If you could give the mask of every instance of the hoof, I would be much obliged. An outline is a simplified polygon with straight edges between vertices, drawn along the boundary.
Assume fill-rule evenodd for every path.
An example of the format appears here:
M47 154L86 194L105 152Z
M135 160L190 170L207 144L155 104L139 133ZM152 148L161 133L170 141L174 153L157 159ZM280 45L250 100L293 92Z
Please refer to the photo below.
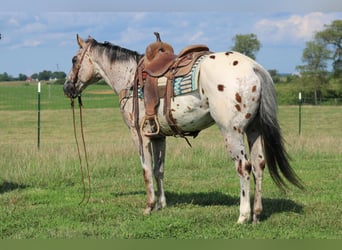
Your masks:
M165 199L159 202L158 203L156 207L156 210L160 210L166 208L167 205Z
M250 221L250 216L240 215L238 220L237 223L240 224L244 224Z
M150 215L152 211L152 209L148 207L147 209L146 207L143 213L143 215Z
M254 214L253 217L253 224L258 224L260 221L260 214Z
M146 207L143 213L144 215L148 215L152 213L152 212L155 208L155 204L147 206Z
M151 214L154 208L154 206L152 207L146 207L143 214L146 215L147 215Z

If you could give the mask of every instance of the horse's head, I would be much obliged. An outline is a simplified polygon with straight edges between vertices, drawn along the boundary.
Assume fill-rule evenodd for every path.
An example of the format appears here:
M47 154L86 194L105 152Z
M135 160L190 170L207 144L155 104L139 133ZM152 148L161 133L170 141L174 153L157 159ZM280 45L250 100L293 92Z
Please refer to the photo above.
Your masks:
M71 98L75 98L80 95L85 88L89 85L101 79L101 76L96 72L94 64L91 57L91 50L92 44L96 41L90 37L85 41L77 35L77 42L79 46L79 49L75 56L72 59L72 67L68 75L64 84L64 91L65 95Z

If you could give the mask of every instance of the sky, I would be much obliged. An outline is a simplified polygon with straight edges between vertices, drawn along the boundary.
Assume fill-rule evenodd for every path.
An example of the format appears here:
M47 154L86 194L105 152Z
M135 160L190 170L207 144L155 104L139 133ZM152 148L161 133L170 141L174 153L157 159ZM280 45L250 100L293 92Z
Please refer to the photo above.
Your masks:
M123 1L107 0L61 0L57 1L35 0L27 1L12 0L2 2L0 10L0 32L2 36L0 43L0 74L5 72L15 77L20 73L28 76L45 70L70 72L72 57L77 53L76 33L85 38L90 36L100 42L108 41L114 44L143 53L147 45L156 40L152 32L159 31L162 40L171 44L177 53L184 47L191 44L206 44L213 51L217 52L230 50L234 44L233 37L238 34L256 34L262 46L256 56L256 60L267 69L275 69L280 73L294 73L296 66L302 64L301 58L305 43L313 39L314 33L323 29L334 20L342 19L342 2L338 0L289 0L285 1L249 0L230 1L226 0L201 0L191 1L181 0L165 1L149 0L139 1L127 0Z

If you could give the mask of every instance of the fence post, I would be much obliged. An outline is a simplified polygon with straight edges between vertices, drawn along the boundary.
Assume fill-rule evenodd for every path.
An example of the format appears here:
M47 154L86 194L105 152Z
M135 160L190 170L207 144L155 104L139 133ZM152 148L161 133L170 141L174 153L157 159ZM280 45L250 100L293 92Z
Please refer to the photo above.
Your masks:
M38 85L38 125L37 123L38 127L37 125L38 130L37 133L38 131L37 146L39 151L40 147L40 99L41 85L39 80Z
M298 125L299 129L299 136L301 133L301 113L302 99L301 93L300 91L298 97L299 111L299 127Z

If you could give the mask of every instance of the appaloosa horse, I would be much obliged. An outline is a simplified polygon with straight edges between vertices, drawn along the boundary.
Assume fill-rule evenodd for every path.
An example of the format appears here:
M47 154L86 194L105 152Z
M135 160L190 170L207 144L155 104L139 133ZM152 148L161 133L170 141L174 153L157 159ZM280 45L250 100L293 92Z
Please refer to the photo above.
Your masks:
M191 134L203 130L216 123L221 131L227 151L234 162L237 173L240 179L240 214L237 223L243 223L251 220L250 189L250 172L254 175L255 187L253 213L253 222L259 221L262 210L262 186L263 170L267 164L271 176L277 186L282 189L288 186L286 181L300 188L304 188L301 182L290 166L277 119L277 108L276 95L272 79L266 70L252 59L236 52L222 52L205 55L196 67L196 74L192 80L197 89L188 93L175 96L171 104L172 115L178 126L183 131ZM147 201L144 213L148 214L155 209L164 208L166 205L163 184L166 136L174 135L165 117L161 107L158 111L158 119L160 123L160 136L154 137L140 135L135 124L133 110L133 84L138 63L142 56L138 53L106 42L100 43L90 37L85 41L77 35L79 50L72 60L73 65L64 85L64 93L71 98L77 98L86 87L102 78L116 93L120 94L120 108L124 120L131 132L132 138L139 152L146 187ZM243 142L246 133L250 150L250 161ZM142 97L138 99L139 110L144 111L144 101ZM157 202L153 185L153 174L157 184ZM139 123L143 118L144 112L139 112ZM160 99L160 108L165 100Z

